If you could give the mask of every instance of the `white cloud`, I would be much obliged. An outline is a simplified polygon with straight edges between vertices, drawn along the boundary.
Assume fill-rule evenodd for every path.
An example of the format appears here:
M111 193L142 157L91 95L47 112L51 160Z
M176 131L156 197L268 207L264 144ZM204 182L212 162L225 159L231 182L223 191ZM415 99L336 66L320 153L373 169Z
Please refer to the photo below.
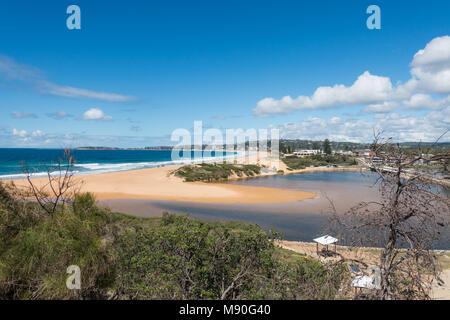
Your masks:
M50 82L44 81L46 82L41 83L40 90L46 93L54 95L59 96L74 98L86 98L95 99L112 102L126 102L135 100L135 97L111 93L101 92L78 88L67 86L58 85Z
M43 131L39 130L34 130L30 136L26 130L19 130L15 128L14 127L12 133L14 137L15 136L22 138L33 137L37 138L46 136L45 135L45 133Z
M174 145L170 135L156 136L137 136L133 135L129 136L117 135L91 135L84 133L43 133L43 135L33 137L32 134L27 134L23 137L15 136L11 134L0 134L0 147L41 147L45 144L46 147L65 148L73 148L85 146L97 146L120 147L141 147L149 145ZM12 133L9 129L8 133Z
M361 105L368 105L365 111L372 113L393 111L397 106L411 109L424 108L434 109L445 106L446 101L436 101L427 93L450 94L450 36L436 37L415 54L411 64L411 79L403 84L393 87L389 77L373 75L366 71L349 87L338 83L332 87L327 86L317 88L311 97L302 95L295 98L286 96L278 100L271 97L260 100L252 111L256 117L263 117L274 114L288 114L296 110L313 109L321 109L340 106ZM402 105L394 100L404 100Z
M114 119L110 116L105 115L103 111L100 109L95 108L91 108L83 113L81 119L85 120L89 120L108 121Z
M257 106L253 111L256 116L262 117L271 114L277 114L290 113L295 110L308 109L320 109L333 107L339 105L369 104L383 101L389 98L393 92L392 84L389 78L373 75L366 71L358 77L358 79L349 88L341 84L337 84L332 87L318 87L311 97L307 96L300 96L294 99L290 96L286 96L279 100L271 98L265 98L258 102Z
M442 37L437 37L428 43L424 49L418 51L414 56L413 60L411 64L414 67L427 67L431 69L441 69L442 66L450 67L449 63L450 61L450 36L444 36Z
M12 131L12 135L10 134L2 137L6 139L6 143L0 139L0 143L6 146L31 147L40 147L44 144L48 145L50 143L54 140L49 139L49 135L38 129L33 131L29 133L25 130L21 130L14 128ZM61 147L61 143L55 146L57 147ZM61 142L61 139L55 141Z
M383 130L385 136L392 137L397 141L434 141L450 127L450 106L440 110L432 111L425 115L414 116L396 113L384 114L378 115L376 120L349 119L345 120L338 117L334 117L330 119L312 117L298 123L289 123L279 126L281 138L298 139L307 139L322 140L326 138L336 141L365 142L371 142L373 139L373 132ZM450 135L448 134L442 141L450 141Z
M16 61L8 57L0 55L0 74L6 81L18 81L28 84L43 93L58 96L73 98L85 98L94 99L112 102L126 102L136 100L136 98L132 96L113 93L102 92L68 86L56 84L46 79L41 71L33 67L17 63Z
M436 37L426 45L424 49L418 51L414 56L411 66L412 79L410 85L415 88L416 91L424 91L445 94L450 92L450 36Z
M32 132L32 136L35 137L40 137L44 136L44 132L43 132L40 130L36 130Z
M450 105L450 96L442 99L437 100L427 94L418 93L411 96L409 100L403 101L402 106L405 109L439 109Z
M428 94L418 93L411 96L407 99L400 102L394 101L393 100L387 101L382 102L384 103L370 105L364 109L365 112L370 113L386 113L394 111L394 109L413 110L435 109L435 110L444 108L450 105L450 96L440 99L436 99Z
M399 105L397 102L393 101L384 101L383 103L377 104L372 104L365 108L364 111L368 113L385 113L393 111Z
M18 130L15 128L13 128L13 134L14 136L18 136L23 138L27 136L27 131L23 130Z

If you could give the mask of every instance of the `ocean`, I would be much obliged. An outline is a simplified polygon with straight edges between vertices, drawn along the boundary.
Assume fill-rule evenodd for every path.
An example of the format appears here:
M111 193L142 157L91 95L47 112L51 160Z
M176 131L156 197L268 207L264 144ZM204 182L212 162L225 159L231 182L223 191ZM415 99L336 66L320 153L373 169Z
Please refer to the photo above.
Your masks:
M191 152L191 158L187 157L180 160L172 161L172 154L171 150L72 150L72 156L76 159L72 169L74 174L88 174L103 173L157 167L178 164L185 164L194 162L194 152ZM47 176L47 170L56 174L58 160L64 157L64 149L0 148L0 179L18 179L27 177L23 168L28 167L33 177ZM220 160L226 157L232 156L236 153L229 153L223 156L218 153L212 152L210 158L203 158L204 161L215 159Z

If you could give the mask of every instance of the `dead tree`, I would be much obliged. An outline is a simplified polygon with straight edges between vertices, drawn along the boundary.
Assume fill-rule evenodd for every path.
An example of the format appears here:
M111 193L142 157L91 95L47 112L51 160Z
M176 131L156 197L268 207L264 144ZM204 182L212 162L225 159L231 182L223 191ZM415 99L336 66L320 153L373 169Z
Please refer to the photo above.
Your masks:
M377 134L372 147L373 153L366 163L377 176L377 183L380 193L380 201L361 202L342 215L334 213L331 220L333 229L347 240L347 244L358 247L365 246L377 246L382 248L380 257L381 281L381 289L376 291L372 298L385 299L430 299L431 282L439 276L439 266L436 251L431 249L445 229L448 233L450 214L450 204L448 196L440 192L433 175L422 167L418 168L416 164L432 161L439 163L449 158L449 151L445 150L430 157L420 146L416 149L407 151L402 145L395 143L390 139L383 140Z
M64 158L59 158L55 167L44 164L46 175L46 183L41 184L33 182L33 173L27 165L23 164L23 169L27 177L27 180L29 185L28 192L37 202L42 209L50 215L53 216L58 207L58 203L63 205L72 198L77 189L77 182L74 181L73 176L73 168L74 160L69 149L64 150Z

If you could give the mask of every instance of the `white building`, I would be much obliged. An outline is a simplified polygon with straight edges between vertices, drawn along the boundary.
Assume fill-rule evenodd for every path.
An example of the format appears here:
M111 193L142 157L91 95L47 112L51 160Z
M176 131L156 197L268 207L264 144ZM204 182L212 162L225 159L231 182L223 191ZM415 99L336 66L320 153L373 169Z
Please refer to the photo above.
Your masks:
M319 150L311 150L306 149L302 150L296 150L293 154L301 157L310 156L318 154L321 154L321 151Z
M348 156L352 156L353 154L353 152L351 151L347 151L341 150L334 153Z

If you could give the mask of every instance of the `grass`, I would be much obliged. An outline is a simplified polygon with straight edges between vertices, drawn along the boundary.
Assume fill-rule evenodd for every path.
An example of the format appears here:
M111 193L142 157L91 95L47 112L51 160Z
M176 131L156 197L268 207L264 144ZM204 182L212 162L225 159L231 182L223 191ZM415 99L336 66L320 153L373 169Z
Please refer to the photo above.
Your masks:
M260 174L262 167L257 165L235 164L219 164L201 163L203 164L187 165L182 167L172 172L175 176L183 178L185 182L192 182L197 181L210 182L226 180L233 176L242 177L251 177Z

